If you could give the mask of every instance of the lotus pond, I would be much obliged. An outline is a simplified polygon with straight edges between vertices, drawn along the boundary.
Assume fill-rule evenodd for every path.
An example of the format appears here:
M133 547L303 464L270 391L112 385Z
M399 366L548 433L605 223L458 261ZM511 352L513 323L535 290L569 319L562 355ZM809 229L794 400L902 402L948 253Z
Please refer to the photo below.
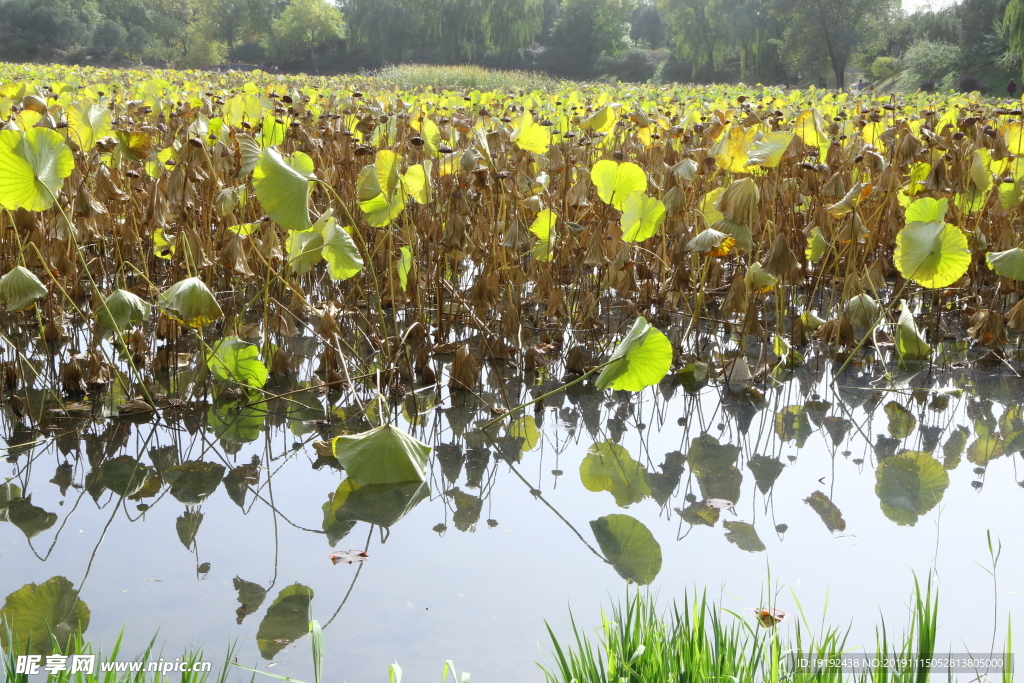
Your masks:
M902 625L915 574L940 582L939 649L979 654L1002 650L1008 616L1019 607L1024 561L1017 528L1024 515L1024 417L1021 193L1024 188L1024 129L1020 103L927 95L883 99L773 88L552 85L550 92L405 91L383 80L182 72L136 72L0 65L0 438L0 586L5 645L43 650L48 627L60 639L79 625L91 641L110 643L127 624L127 647L142 650L157 629L166 653L201 647L214 659L236 640L238 663L309 680L308 613L324 628L327 680L381 680L396 659L410 681L432 679L448 657L482 680L540 680L548 639L544 620L566 635L570 605L582 624L594 622L598 604L636 584L670 598L703 589L750 622L765 604L851 628L851 643L873 643L878 616Z

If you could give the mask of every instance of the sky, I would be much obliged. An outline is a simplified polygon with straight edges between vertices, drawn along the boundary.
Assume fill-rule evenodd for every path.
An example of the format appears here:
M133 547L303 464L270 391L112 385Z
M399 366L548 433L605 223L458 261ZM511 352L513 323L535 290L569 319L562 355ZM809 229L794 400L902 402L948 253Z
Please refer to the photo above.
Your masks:
M911 13L919 9L928 7L930 6L935 9L939 9L947 6L953 4L953 0L902 0L902 6L907 13Z

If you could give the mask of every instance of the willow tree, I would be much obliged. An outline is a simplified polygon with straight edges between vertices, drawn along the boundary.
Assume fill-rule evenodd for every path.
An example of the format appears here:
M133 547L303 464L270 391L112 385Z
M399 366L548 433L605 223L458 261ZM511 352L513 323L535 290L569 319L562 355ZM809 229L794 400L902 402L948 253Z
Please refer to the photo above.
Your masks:
M637 6L636 0L563 0L561 12L555 27L554 34L555 40L564 46L578 53L581 58L591 61L603 53L610 53L622 46L627 31L625 23Z
M717 64L730 41L734 16L724 8L725 0L660 0L659 7L667 19L674 37L676 51L679 57L690 60L693 65L692 77L696 80L713 80Z
M491 0L488 16L488 45L495 52L509 65L518 51L532 45L543 29L544 15L544 0Z
M1003 19L1003 29L1008 39L1010 52L1019 58L1024 56L1024 0L1010 0L1006 7Z
M345 19L350 40L353 46L367 54L379 63L397 63L403 61L408 51L416 47L423 37L425 3L421 0L349 0L345 5Z

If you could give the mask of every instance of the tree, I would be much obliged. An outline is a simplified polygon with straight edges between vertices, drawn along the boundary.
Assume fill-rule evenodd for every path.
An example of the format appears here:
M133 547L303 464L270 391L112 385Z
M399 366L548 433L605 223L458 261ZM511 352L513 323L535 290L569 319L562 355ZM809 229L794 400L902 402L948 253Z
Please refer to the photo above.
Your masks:
M661 0L660 7L667 18L673 33L677 55L681 58L691 60L693 64L693 79L709 81L714 79L717 59L728 39L730 32L729 22L731 18L721 5L725 0Z
M532 45L543 29L544 13L544 0L491 0L488 16L488 45L509 64L518 51Z
M845 72L855 51L868 40L877 36L881 27L888 22L892 13L898 9L898 3L893 0L779 0L778 9L787 26L784 40L787 54L805 64L825 62L834 75L837 89L845 88Z
M409 47L422 40L423 14L420 3L414 3L407 0L349 0L345 6L345 16L348 32L353 45L367 53L379 63L396 63L402 61Z
M584 60L591 62L603 53L613 53L622 46L627 31L625 23L635 9L637 0L564 0L554 31L555 40L566 48L575 52Z
M329 40L340 37L344 29L344 18L339 8L326 0L294 0L272 24L270 51L272 57L279 60L297 59L308 55L312 63L315 72L319 73L316 62L316 50Z
M629 20L630 29L629 33L631 41L636 45L644 45L650 49L656 50L664 45L667 38L665 18L655 3L650 0L640 0Z

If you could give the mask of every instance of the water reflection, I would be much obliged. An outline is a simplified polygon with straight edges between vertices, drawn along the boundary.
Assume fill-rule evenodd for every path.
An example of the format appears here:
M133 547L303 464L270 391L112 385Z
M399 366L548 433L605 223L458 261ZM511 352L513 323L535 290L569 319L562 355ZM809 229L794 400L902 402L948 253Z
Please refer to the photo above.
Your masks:
M12 591L4 609L17 637L35 642L41 613L56 624L88 623L88 609L78 595L103 577L89 575L96 553L113 552L126 524L145 524L154 511L172 507L176 540L193 556L200 579L211 570L199 548L232 533L233 514L203 510L224 489L234 515L250 515L256 507L272 512L273 526L260 541L275 546L271 581L236 577L222 589L232 593L235 625L262 611L255 644L268 660L305 634L314 589L300 583L276 590L280 524L332 549L357 533L371 559L353 569L349 590L327 624L339 614L374 555L373 542L385 543L395 534L472 534L501 525L501 511L494 509L496 491L522 491L579 542L580 551L609 566L622 580L652 584L663 570L663 525L684 545L695 529L718 529L724 542L750 554L764 552L768 537L807 532L775 519L776 485L807 460L825 475L795 501L810 507L830 534L843 535L866 512L834 499L833 480L839 460L874 472L874 496L881 513L895 525L912 527L936 511L950 485L950 470L970 467L981 495L990 462L1024 451L1024 415L1017 376L966 367L897 372L866 363L833 375L831 361L817 356L798 368L771 372L762 383L731 388L703 363L689 362L657 388L637 394L598 392L585 381L502 423L492 424L497 407L528 401L559 386L562 379L551 365L500 384L491 372L478 392L439 393L432 387L389 399L378 396L349 405L332 404L332 395L312 385L293 384L275 399L255 401L237 396L204 404L169 406L138 422L115 415L98 403L79 413L50 414L34 423L6 409L0 427L7 438L7 470L0 488L0 519L21 532L31 552L7 553L4 562L37 567L40 582ZM338 462L335 441L389 422L432 448L416 476L380 458L381 444L365 449L366 462ZM81 579L48 578L44 566L82 504L109 513L105 537L80 564ZM275 503L274 482L284 466L310 474L299 505L291 496L286 507ZM595 517L562 504L558 488L565 477L576 479L605 513ZM405 520L423 508L435 515L430 525L414 526Z

